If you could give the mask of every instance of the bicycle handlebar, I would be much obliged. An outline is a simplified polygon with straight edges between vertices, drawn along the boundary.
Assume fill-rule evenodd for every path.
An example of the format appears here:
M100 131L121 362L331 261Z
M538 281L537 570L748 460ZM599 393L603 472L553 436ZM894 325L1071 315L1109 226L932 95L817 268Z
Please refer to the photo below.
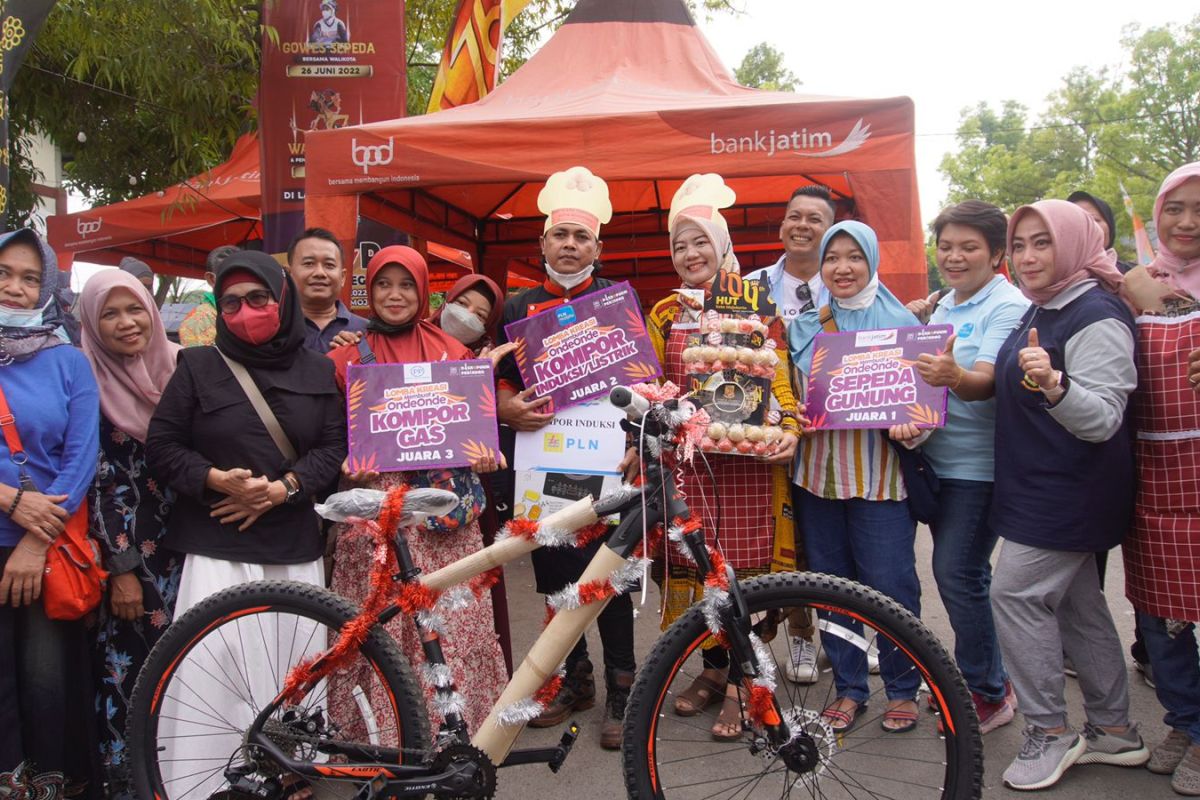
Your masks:
M315 510L321 517L334 522L343 522L349 519L373 520L379 517L387 491L362 488L355 488L330 495L325 503L316 505ZM437 488L416 488L408 491L404 499L404 505L399 523L403 528L422 524L431 517L443 516L453 511L461 501L455 493Z

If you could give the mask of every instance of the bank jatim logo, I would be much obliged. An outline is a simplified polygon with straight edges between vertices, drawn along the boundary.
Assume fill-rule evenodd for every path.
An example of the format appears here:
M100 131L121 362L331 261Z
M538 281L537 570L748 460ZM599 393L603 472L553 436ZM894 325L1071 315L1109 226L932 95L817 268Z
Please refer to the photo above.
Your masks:
M860 118L846 137L837 143L833 132L806 128L787 130L773 128L765 131L758 129L748 132L723 132L711 131L710 136L710 154L764 154L769 158L786 151L799 156L824 158L841 155L858 149L864 145L871 135L870 124Z
M394 137L389 137L387 145L359 145L356 138L352 138L351 148L352 152L352 160L355 165L362 168L364 175L368 173L371 166L383 166L391 163L394 155Z
M86 238L90 235L98 233L101 229L102 225L102 218L90 219L78 218L76 224L77 232L81 238Z

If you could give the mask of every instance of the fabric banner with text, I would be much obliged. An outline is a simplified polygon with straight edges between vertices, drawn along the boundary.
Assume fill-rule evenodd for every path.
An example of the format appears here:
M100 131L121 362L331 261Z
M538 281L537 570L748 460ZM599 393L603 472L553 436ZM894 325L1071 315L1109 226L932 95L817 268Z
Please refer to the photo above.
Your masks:
M403 117L406 107L405 0L292 0L284 3L264 3L263 11L264 32L261 78L258 96L262 175L262 205L266 252L281 253L303 226L305 167L305 133ZM389 146L351 142L352 158L357 162L379 164L391 162Z

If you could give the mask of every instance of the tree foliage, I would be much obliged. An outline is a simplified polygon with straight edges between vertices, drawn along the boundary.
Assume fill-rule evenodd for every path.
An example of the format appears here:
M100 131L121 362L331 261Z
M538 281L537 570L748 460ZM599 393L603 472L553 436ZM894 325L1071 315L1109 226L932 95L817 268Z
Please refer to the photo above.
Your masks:
M745 86L767 90L780 91L794 91L800 83L796 76L784 65L784 54L767 43L763 42L752 47L735 70L735 76L738 82Z
M1007 100L997 110L984 102L963 111L957 135L957 150L945 156L939 169L950 183L948 202L974 198L991 202L1009 211L1022 204L1048 197L1063 197L1080 188L1106 199L1117 213L1119 243L1131 235L1129 217L1121 212L1121 184L1128 190L1139 213L1148 221L1155 193L1165 175L1179 165L1200 159L1200 19L1199 15L1187 24L1142 30L1136 26L1127 26L1122 42L1128 61L1124 71L1075 69L1066 76L1041 115L1034 120L1024 106Z
M59 0L10 93L10 124L13 138L9 226L24 224L34 203L31 185L37 179L19 136L22 131L41 131L63 150L66 184L94 204L110 203L167 187L222 163L238 136L256 127L254 102L258 84L261 36L274 33L261 27L260 3L255 0ZM408 114L424 114L446 37L458 0L409 0L406 4L408 83ZM504 43L502 78L517 69L574 8L575 0L535 0L511 24ZM688 0L691 7L710 14L739 11L732 0ZM261 0L270 4L295 0Z

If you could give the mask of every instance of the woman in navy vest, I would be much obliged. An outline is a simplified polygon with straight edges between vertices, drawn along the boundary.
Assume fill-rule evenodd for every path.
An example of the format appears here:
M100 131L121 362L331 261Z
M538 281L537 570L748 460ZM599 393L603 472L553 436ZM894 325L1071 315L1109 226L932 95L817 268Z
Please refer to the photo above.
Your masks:
M999 642L1027 724L1023 748L1004 774L1004 784L1019 790L1051 787L1073 763L1144 764L1149 754L1128 715L1128 685L1120 642L1098 581L1094 554L1118 545L1132 523L1134 475L1128 399L1136 385L1133 316L1116 294L1122 282L1113 256L1105 253L1103 232L1084 210L1065 201L1047 200L1017 209L1008 226L1008 249L1023 292L1033 304L1000 350L996 364L995 486L991 522L1004 541L994 575L992 597ZM1080 735L1069 726L1064 695L1063 652L1077 666L1087 720Z

